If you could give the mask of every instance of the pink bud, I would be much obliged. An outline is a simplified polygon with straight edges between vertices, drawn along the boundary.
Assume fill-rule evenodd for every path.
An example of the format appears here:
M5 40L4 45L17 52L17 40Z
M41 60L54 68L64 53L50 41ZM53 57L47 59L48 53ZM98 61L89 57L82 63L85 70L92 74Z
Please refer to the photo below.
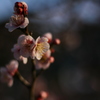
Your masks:
M24 2L16 2L14 8L15 14L20 14L26 16L28 13L28 5Z
M36 97L36 100L43 100L47 98L48 97L48 93L44 91L40 91L42 92Z
M53 63L55 59L53 59L55 58L51 56L49 59L51 64L52 63Z
M55 44L58 45L61 43L60 39L56 38L54 41Z
M52 39L52 34L48 32L49 33L44 33L46 34L42 35L48 39L48 43L51 43Z
M48 93L44 91L41 92L41 97L44 99L48 97Z

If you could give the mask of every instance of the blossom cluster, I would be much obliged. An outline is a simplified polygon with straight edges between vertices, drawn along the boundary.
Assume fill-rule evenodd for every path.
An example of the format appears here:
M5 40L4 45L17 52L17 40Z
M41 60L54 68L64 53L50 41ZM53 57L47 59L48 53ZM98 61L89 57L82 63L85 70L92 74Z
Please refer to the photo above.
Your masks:
M37 37L35 40L31 33L28 32L28 28L27 28L29 23L29 19L27 18L28 12L28 5L24 2L16 2L14 6L14 14L15 15L11 16L9 23L6 23L5 27L7 28L10 33L16 29L20 29L22 32L22 28L24 30L24 34L22 34L18 37L17 42L13 47L11 50L13 52L14 58L17 60L12 60L9 64L4 67L1 67L0 70L0 78L1 82L7 83L9 87L13 85L13 77L16 73L18 76L18 65L19 65L18 61L23 61L23 64L25 64L27 63L29 58L33 59L32 60L33 66L34 64L33 68L37 73L37 70L45 70L53 63L55 59L52 55L52 53L54 53L55 49L54 51L53 45L58 45L60 44L60 40L57 38L58 39L53 39L53 37L51 33L46 33L42 36ZM48 97L47 93L42 91L38 97L37 96L36 100L43 100ZM19 79L21 81L26 85L27 82L29 86L29 83L21 76ZM19 76L20 77L20 73Z
M6 67L1 67L0 70L0 78L1 82L6 83L7 83L10 88L13 84L13 77L17 71L18 67L18 62L16 60L12 60L9 64L6 65Z
M6 23L5 27L8 28L9 31L11 32L16 29L19 28L25 28L29 23L29 21L27 17L26 17L28 9L28 5L24 2L16 2L14 7L14 11L15 11L13 16L11 16L9 23Z
M45 69L49 68L50 64L54 62L54 57L50 55L55 51L52 46L55 45L59 45L60 44L60 40L57 38L58 39L53 39L53 37L51 33L44 33L46 34L42 35L48 39L48 42L51 46L49 50L43 55L41 60L37 60L37 59L34 60L34 64L36 69L41 69L41 68L45 70Z
M12 49L13 54L14 52L14 57L18 60L22 60L25 65L27 62L27 58L30 57L33 59L35 59L35 58L39 60L40 60L45 52L48 51L50 46L49 47L48 39L44 37L40 37L42 38L38 37L36 40L36 42L33 37L29 35L23 35L19 36L19 37L17 41L17 45L16 43Z

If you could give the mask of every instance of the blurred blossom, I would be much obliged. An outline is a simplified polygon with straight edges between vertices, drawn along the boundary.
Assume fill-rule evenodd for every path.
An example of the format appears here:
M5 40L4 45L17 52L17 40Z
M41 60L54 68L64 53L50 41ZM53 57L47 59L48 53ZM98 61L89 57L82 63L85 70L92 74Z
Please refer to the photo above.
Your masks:
M6 23L5 27L8 28L9 32L11 32L16 29L19 28L25 28L29 23L28 17L27 19L25 16L25 19L23 15L13 15L15 16L11 16L11 18L9 22L10 23Z
M48 97L48 93L44 91L39 92L41 93L36 97L36 100L44 100Z
M13 80L12 76L8 73L7 69L2 67L0 70L0 74L1 74L0 78L1 82L6 83L7 83L7 84L10 88L13 84Z
M24 2L16 2L14 8L15 14L18 14L26 16L28 13L28 5Z
M13 48L11 50L13 53L15 59L18 60L23 61L24 64L26 64L28 60L27 58L22 56L20 53L20 46L17 44L15 44Z
M14 46L12 50L14 54L14 58L18 60L22 60L26 65L27 61L27 57L35 58L35 56L39 59L34 59L34 63L37 70L42 68L44 69L48 68L51 63L54 62L54 58L50 55L56 51L51 45L58 44L60 44L60 39L57 39L59 38L54 39L53 35L57 36L58 34L61 39L60 52L59 51L57 47L58 55L56 52L55 56L59 58L56 59L57 63L52 64L55 66L43 74L47 78L47 82L43 77L40 76L36 81L35 89L35 93L38 94L42 91L49 91L49 97L45 100L85 100L83 99L90 100L100 100L100 94L99 96L100 88L100 82L99 78L100 74L100 44L100 34L99 27L100 26L95 23L100 23L100 7L99 0L46 0L32 0L34 1L28 0L23 0L28 3L29 9L26 5L26 9L22 9L21 7L15 8L15 12L11 11L13 10L13 5L15 1L18 2L18 0L1 0L0 7L0 12L4 13L0 14L0 22L7 19L11 16L12 13L20 14L24 14L27 15L27 11L28 9L30 14L29 15L30 23L31 25L29 27L33 33L33 34L35 38L38 34L42 34L45 33L43 36L47 38L46 43L50 43L50 50L48 50L44 53L43 54L44 48L44 42L45 39L39 37L35 42L35 39L30 36L26 35L21 37L20 38ZM13 82L13 78L12 77L15 73L17 68L15 64L13 69L12 67L14 63L10 63L5 67L7 68L1 68L0 73L1 81L6 83L10 86L12 86ZM27 26L27 25L23 27L20 27L25 20L25 18L16 16L18 17L12 16L14 17L11 17L10 22L6 24L8 29L8 30L12 31L16 28L23 28ZM18 98L26 100L27 100L26 95L22 96L25 98L20 98L21 92L15 85L13 89L16 93L13 93L9 92L13 97L19 100ZM1 34L1 51L5 50L4 49L5 39L5 37L9 36L5 33L5 29L2 29L2 24L1 26L1 31L4 31L4 34ZM1 54L1 60L2 59L6 60L6 59L10 59L7 55L8 51L4 54L7 58L5 59L2 56L3 54ZM26 74L29 75L31 74L28 72L29 68L25 68L26 71L27 69L27 73L22 72L26 77ZM1 87L1 93L0 100L1 98L3 93L2 93L6 87ZM10 39L15 38L20 33L16 33L18 34L10 36ZM7 98L8 93L6 95L4 91L4 98L11 100L12 99ZM23 89L22 85L17 85L18 87ZM9 41L9 45L6 47L10 46L12 41ZM60 94L64 98L62 99L60 98ZM39 49L42 49L41 52L38 52ZM81 64L77 67L76 64ZM15 95L18 92L17 98ZM36 47L34 52L33 48ZM5 63L4 62L3 60L2 61L1 63ZM69 64L73 65L74 66L70 66ZM57 91L58 94L54 93ZM7 37L6 39L9 40ZM44 32L49 32L47 33ZM63 64L64 66L61 65ZM30 76L29 79L31 78Z
M51 53L54 53L52 51L53 47L51 46L55 45L59 45L60 43L60 39L56 38L58 39L53 39L52 36L52 34L48 32L49 33L45 33L43 36L43 38L47 38L47 42L50 43L50 50L47 50L42 57L41 60L37 59L34 59L34 64L36 69L44 69L44 70L48 68L49 68L50 64L54 62L54 60L55 60L53 56L51 56ZM38 51L41 53L42 53L42 51ZM45 48L44 46L43 48Z
M4 67L0 68L0 78L1 82L6 83L7 83L10 88L13 84L13 77L17 71L18 67L18 62L16 60L12 60L8 65L5 66L7 67Z
M43 35L43 37L46 37L48 39L48 43L50 43L50 44L52 46L52 45L59 45L61 42L60 39L56 38L54 40L52 34L50 32L48 32ZM52 48L52 47L51 48Z
M52 35L49 31L48 33L44 33L46 34L42 35L48 39L48 43L50 43L52 40Z
M32 51L34 46L35 46L35 41L33 37L29 35L25 36L27 35L20 35L18 39L18 44L20 47L20 55L24 56L22 57L27 57L31 56L33 59L35 56L36 55L32 55Z
M59 45L61 43L60 39L56 38L56 40L55 38L53 42L55 45Z
M19 66L18 61L14 60L13 60L8 64L7 63L6 67L8 71L11 75L14 75L16 72L18 68L18 64Z
M41 60L34 59L34 64L36 69L44 69L44 70L48 68L50 65L50 64L54 62L54 58L51 57L51 51L49 49L44 55Z
M45 53L49 50L50 46L48 42L48 39L44 37L40 37L42 38L38 37L36 40L35 46L33 52L33 53L37 59L38 60L40 60Z
M13 51L16 58L18 57L18 59L21 55L21 58L19 59L25 60L27 59L23 59L22 56L26 58L28 57L32 57L30 58L35 59L35 56L37 60L40 60L44 54L48 51L50 46L49 47L48 39L45 37L40 37L42 38L38 37L36 40L36 42L33 37L29 35L20 35L17 42L19 43L17 44L16 44L12 50Z
M29 35L23 35L25 34L19 36L17 41L19 46L22 47L24 46L32 48L35 44L35 41L33 37Z

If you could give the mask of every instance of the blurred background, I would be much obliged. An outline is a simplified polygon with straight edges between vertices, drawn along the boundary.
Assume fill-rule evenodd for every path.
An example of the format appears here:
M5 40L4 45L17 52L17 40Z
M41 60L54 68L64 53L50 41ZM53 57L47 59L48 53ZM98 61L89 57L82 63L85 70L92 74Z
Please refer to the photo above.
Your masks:
M45 100L100 100L100 0L23 0L23 1L27 3L29 7L29 12L28 17L30 21L29 28L29 30L33 33L33 37L36 38L43 35L43 34L47 32L51 32L53 36L53 38L58 38L61 40L61 44L58 46L54 47L56 51L53 55L55 58L55 62L40 76L38 78L35 85L36 90L35 88L36 93L38 93L42 90L48 91L49 95L49 97ZM11 49L16 42L19 35L23 33L18 30L16 30L11 33L4 27L5 25L9 20L10 16L13 15L13 9L14 3L21 0L0 0L0 65L1 67L6 65L10 60L14 59ZM29 96L29 92L26 87L21 84L17 79L14 79L14 85L10 88L5 84L0 83L0 100L28 100ZM23 65L21 61L20 64L19 70L24 77L28 80L30 81L31 79L31 71L30 60L27 65Z

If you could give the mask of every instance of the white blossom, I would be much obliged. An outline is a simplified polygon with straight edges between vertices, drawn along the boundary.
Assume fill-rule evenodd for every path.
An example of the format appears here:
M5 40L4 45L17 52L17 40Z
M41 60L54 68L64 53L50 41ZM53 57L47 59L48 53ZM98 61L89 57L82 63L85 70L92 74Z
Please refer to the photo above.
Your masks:
M15 16L11 16L9 23L6 23L5 27L8 28L9 32L11 32L16 29L19 28L25 28L29 23L29 22L28 18L23 16L24 15L13 15Z

